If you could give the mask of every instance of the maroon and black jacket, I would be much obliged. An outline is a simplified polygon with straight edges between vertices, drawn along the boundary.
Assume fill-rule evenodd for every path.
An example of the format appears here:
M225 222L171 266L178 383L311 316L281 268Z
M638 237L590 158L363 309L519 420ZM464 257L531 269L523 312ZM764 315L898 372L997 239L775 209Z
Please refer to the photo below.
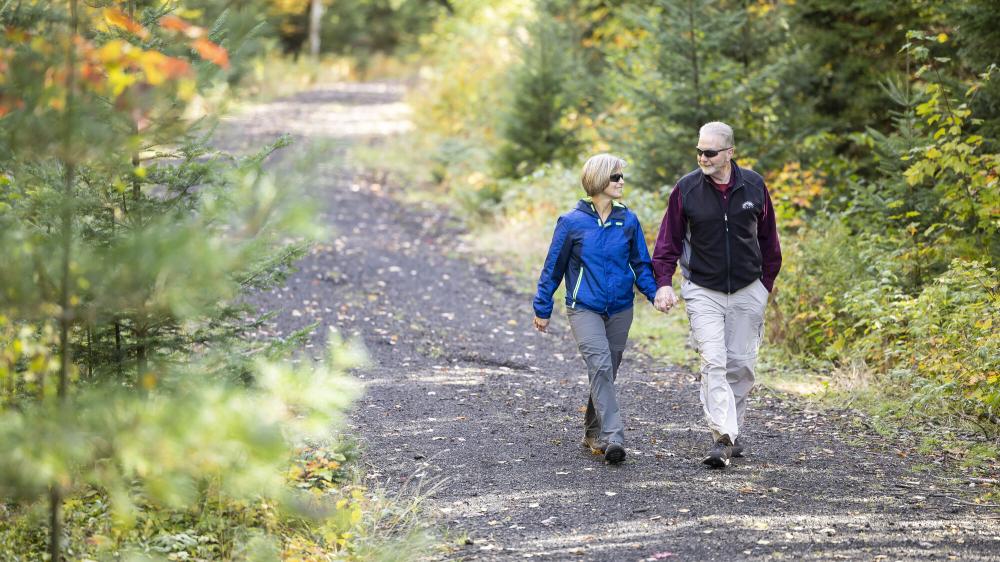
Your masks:
M760 279L768 291L772 290L782 259L772 202L762 177L754 171L740 168L733 162L730 188L723 191L698 169L682 177L671 193L668 205L656 242L652 258L654 274L658 287L670 285L672 276L679 261L684 277L702 287L731 294Z

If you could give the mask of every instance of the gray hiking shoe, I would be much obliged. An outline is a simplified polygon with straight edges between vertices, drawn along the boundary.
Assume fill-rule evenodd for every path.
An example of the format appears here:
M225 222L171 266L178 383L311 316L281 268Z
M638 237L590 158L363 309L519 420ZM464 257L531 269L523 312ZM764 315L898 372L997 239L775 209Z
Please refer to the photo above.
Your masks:
M611 464L616 464L624 461L626 454L625 448L621 444L615 443L610 443L606 448L604 456L605 460L606 461Z
M744 457L747 451L746 446L741 436L734 441L731 451L731 456L734 458L740 458Z
M712 468L724 468L730 464L731 451L732 447L728 438L724 436L714 443L712 448L702 462Z

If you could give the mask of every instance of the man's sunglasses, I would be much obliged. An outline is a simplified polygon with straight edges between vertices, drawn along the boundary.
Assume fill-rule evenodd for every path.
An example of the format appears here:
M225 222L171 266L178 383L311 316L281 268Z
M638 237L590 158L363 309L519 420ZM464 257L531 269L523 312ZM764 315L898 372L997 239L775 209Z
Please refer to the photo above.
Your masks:
M713 158L719 155L720 153L730 149L731 147L721 149L717 150L711 149L704 150L697 148L696 149L698 156L704 155L709 158Z
M610 181L613 182L618 182L624 180L624 175L620 173L615 173L610 176Z

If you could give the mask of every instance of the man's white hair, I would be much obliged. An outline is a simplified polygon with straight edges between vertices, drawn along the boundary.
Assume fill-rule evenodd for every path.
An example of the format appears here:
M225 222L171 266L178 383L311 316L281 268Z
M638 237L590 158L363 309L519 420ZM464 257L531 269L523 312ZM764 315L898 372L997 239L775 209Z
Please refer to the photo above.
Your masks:
M721 137L725 147L734 147L734 136L733 129L728 125L719 121L705 123L700 129L699 136L704 136L709 135Z

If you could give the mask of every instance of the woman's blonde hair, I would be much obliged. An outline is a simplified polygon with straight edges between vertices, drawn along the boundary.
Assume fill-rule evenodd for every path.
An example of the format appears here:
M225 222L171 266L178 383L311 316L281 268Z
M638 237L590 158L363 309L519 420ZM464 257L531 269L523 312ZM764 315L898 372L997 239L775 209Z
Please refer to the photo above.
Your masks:
M600 193L606 189L610 182L610 177L613 173L622 171L628 164L626 161L618 157L606 153L595 155L589 158L584 165L581 177L581 183L587 195L594 196Z

